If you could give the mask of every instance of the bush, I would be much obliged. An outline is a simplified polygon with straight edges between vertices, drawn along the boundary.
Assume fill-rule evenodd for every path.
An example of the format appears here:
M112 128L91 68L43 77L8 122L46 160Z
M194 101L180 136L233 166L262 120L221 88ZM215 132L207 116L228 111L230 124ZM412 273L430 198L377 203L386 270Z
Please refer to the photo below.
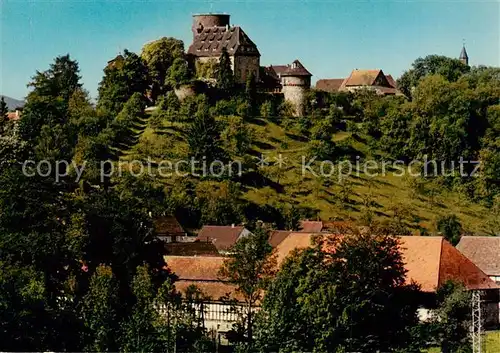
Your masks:
M449 215L443 216L438 218L436 222L436 228L452 245L456 246L460 240L463 231L461 223L456 215L452 214L453 215Z

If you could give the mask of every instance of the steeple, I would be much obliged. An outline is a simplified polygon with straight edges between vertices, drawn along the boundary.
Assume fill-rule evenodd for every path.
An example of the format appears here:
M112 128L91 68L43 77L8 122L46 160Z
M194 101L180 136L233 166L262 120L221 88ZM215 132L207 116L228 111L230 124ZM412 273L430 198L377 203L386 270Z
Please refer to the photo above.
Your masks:
M464 41L463 45L459 58L459 59L463 64L468 65L469 59L465 46L465 42Z

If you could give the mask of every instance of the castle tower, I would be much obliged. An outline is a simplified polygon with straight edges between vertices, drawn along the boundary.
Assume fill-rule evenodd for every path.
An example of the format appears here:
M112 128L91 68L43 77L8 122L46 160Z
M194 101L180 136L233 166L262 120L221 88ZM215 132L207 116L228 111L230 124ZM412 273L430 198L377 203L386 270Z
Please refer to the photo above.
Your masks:
M463 64L468 65L469 65L469 58L464 44L460 54L459 59Z
M285 100L289 101L295 107L295 116L302 116L304 113L304 104L306 92L311 88L311 78L312 74L301 64L299 60L295 60L292 64L288 66L286 70L281 74L282 90Z
M226 14L199 14L193 16L192 33L193 31L193 41L188 50L189 55L195 63L195 65L201 66L218 61L224 48L226 49L231 61L231 66L237 84L245 84L247 77L252 72L257 81L259 78L260 54L257 47L243 30L240 26L230 26L230 15ZM213 80L215 77L204 77Z
M230 25L230 14L197 14L193 16L193 22L192 26L193 38L198 34L200 34L205 28L222 27L226 27Z

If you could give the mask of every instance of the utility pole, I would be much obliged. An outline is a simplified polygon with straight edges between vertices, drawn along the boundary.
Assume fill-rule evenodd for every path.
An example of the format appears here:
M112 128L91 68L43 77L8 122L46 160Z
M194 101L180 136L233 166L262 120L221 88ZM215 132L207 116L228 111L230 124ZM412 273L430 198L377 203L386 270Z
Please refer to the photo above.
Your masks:
M482 346L481 342L482 336L481 300L481 292L475 289L472 293L472 325L471 329L472 341L472 353L482 353Z

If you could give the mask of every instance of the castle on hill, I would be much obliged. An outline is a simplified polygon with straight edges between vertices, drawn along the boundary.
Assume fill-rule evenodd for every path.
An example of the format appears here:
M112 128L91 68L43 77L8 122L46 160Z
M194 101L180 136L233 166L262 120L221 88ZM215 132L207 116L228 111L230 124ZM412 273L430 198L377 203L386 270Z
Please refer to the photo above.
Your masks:
M294 108L295 114L299 116L303 114L303 104L306 92L311 88L311 79L312 75L299 60L295 60L289 65L274 65L267 67L260 67L260 59L261 55L256 45L249 37L240 26L230 26L230 14L199 14L193 16L193 22L192 26L193 40L188 49L188 55L194 59L197 68L203 65L208 65L219 60L223 48L226 48L230 58L235 81L240 84L245 83L249 75L253 74L260 88L271 93L282 93L285 100L290 102Z

